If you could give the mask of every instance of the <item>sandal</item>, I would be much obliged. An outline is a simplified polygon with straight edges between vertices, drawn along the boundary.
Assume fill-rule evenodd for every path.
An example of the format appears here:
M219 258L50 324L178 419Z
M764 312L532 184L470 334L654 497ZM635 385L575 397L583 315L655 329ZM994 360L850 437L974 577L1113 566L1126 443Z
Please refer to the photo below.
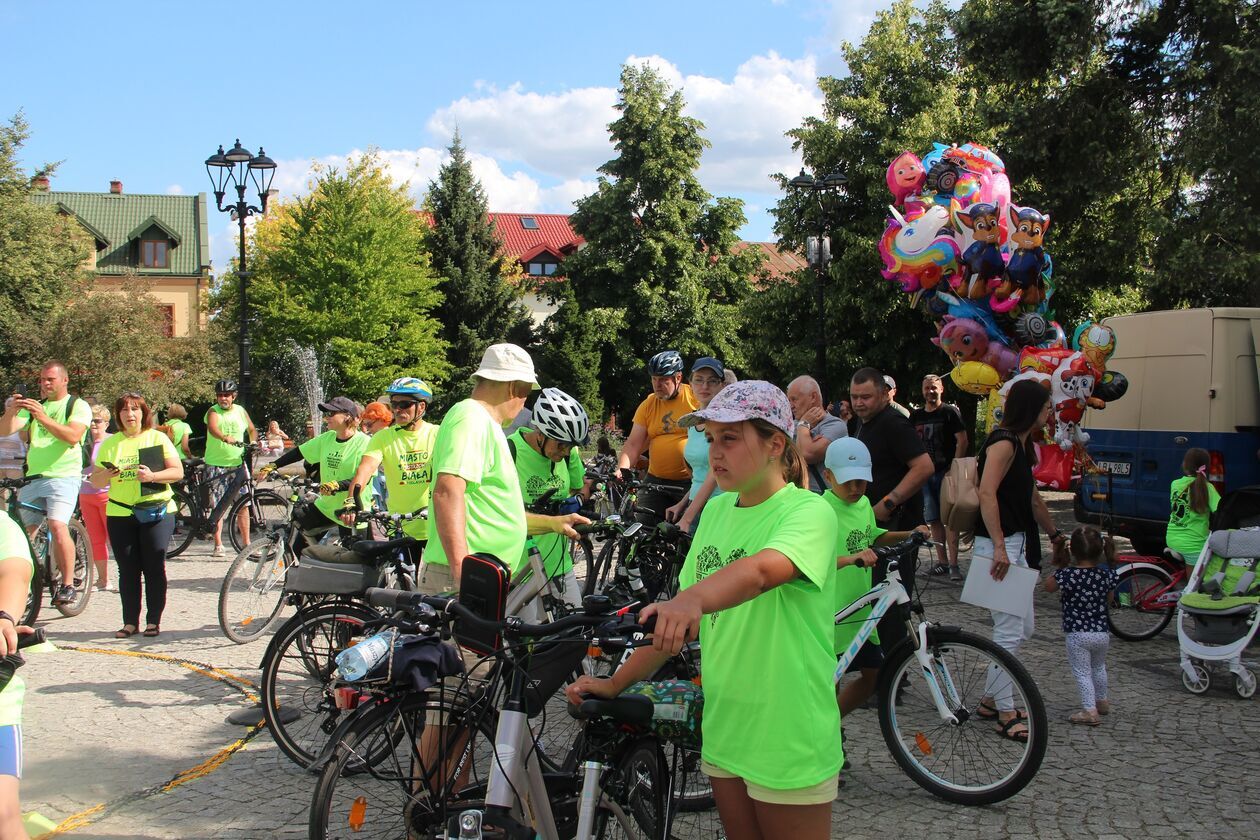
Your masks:
M135 625L124 625L124 627L117 631L113 636L117 639L125 639L134 635L138 631Z
M160 633L160 629L159 625L151 625L153 624L147 626L143 632L143 636L148 637L157 637Z
M994 720L998 719L998 709L994 706L982 701L978 705L976 716L985 720ZM1015 720L1027 720L1027 714L1022 710L1015 710Z
M1099 726L1101 722L1097 714L1092 714L1083 710L1070 715L1068 719L1071 723L1089 726Z
M1029 730L1020 717L1017 716L1012 718L1004 723L1000 723L998 727L995 731L1001 736L1007 739L1023 743L1027 743L1029 738ZM1014 726L1023 726L1023 729L1018 730L1014 730Z

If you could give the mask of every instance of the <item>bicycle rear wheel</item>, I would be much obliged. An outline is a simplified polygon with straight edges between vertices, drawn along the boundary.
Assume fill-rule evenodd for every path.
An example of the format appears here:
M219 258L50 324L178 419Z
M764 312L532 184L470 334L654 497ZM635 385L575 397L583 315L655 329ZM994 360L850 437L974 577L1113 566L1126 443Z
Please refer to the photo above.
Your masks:
M283 587L288 564L287 560L288 550L285 533L277 532L267 539L253 542L237 555L224 578L218 601L218 616L221 629L226 637L237 644L247 643L258 638L275 625L284 606Z
M90 599L95 573L95 567L91 559L91 543L86 528L80 520L72 518L68 525L74 549L73 583L75 588L75 598L71 603L53 605L63 616L72 617L82 614ZM43 557L46 564L47 578L43 585L54 595L59 587L66 584L55 558L46 521L40 524L31 542L36 558Z
M182 490L174 490L173 500L176 504L175 519L175 526L167 550L167 559L177 556L185 551L191 543L195 535L195 522L192 505L187 495Z
M260 691L265 719L277 745L285 755L302 767L309 767L319 753L344 712L336 708L330 683L336 655L363 637L364 624L379 617L378 613L359 603L334 603L299 612L278 630L264 655ZM293 712L299 713L296 718L285 720Z
M483 797L494 753L494 722L458 701L445 703L417 693L397 703L379 704L348 729L336 746L331 760L323 767L312 798L308 836L314 840L337 840L366 837L405 840L410 837L436 837L448 819L466 808L484 808Z
M894 759L914 782L940 798L963 805L983 805L1005 800L1022 790L1037 774L1046 750L1048 726L1043 700L1033 679L1015 657L990 640L961 630L932 628L928 635L933 671L948 708L958 720L957 724L942 720L909 638L898 645L881 668L879 690L880 727ZM979 717L981 699L987 693L1000 697L1009 690L1016 709L1024 712L1028 735L1026 742L1000 737L995 720Z
M1169 624L1175 612L1177 600L1176 593L1168 593L1172 583L1172 575L1160 567L1135 567L1122 572L1108 599L1108 623L1112 633L1125 641L1144 641L1155 637ZM1171 599L1164 598L1168 594L1174 595Z
M666 816L665 802L667 787L661 743L654 738L643 738L631 746L612 773L605 776L604 793L596 819L596 838L632 838L636 840L653 840L661 836Z
M231 544L236 551L240 551L248 544L240 530L240 514L242 510L249 510L249 533L251 541L266 536L273 530L272 526L285 524L290 520L290 502L271 490L256 490L236 501L231 507L226 517L225 527L228 533Z

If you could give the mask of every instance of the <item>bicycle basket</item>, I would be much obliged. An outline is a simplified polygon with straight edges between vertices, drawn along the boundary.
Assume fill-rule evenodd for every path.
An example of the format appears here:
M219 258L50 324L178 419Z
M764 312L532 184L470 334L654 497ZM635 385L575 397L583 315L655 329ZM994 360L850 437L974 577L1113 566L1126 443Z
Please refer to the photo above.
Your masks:
M535 644L531 653L527 668L528 677L525 695L525 709L528 716L533 717L541 712L547 701L575 674L587 652L587 640L579 628L564 634Z
M623 694L636 694L649 697L653 703L652 731L659 737L684 749L699 750L701 745L701 729L704 700L702 688L690 681L669 680L636 683L627 688Z
M289 568L286 573L284 591L294 593L328 595L351 595L363 593L366 589L379 583L380 574L375 566L358 564L326 563L304 555L298 564Z

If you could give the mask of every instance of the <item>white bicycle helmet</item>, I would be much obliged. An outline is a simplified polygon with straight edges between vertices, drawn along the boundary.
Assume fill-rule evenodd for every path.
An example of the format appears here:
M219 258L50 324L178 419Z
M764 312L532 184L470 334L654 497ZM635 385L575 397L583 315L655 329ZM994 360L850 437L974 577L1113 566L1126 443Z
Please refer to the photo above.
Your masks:
M582 445L587 439L589 422L587 413L576 399L556 388L544 388L533 406L532 425L546 437L564 444Z

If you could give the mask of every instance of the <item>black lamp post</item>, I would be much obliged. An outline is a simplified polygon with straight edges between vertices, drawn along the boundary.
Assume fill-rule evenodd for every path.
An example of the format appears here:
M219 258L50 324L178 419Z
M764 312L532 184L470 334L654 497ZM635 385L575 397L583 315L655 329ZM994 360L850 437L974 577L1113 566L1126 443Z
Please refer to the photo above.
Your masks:
M806 255L808 264L816 270L815 305L817 324L815 340L815 377L822 391L824 403L830 399L826 373L826 354L825 281L831 259L830 240L828 233L828 211L826 197L837 194L847 182L847 177L838 171L817 177L808 175L802 167L801 173L788 182L789 189L810 191L816 198L819 210L818 223L818 235L807 240Z
M232 213L239 225L239 259L237 269L239 284L239 402L249 405L251 374L249 356L250 340L249 336L248 283L249 274L246 264L246 245L245 222L248 216L266 212L269 191L277 164L265 155L261 146L256 157L243 147L238 138L232 149L225 153L222 145L205 163L212 185L219 211ZM246 202L247 178L252 181L257 192L260 208ZM224 204L224 198L229 185L235 188L237 196L235 203Z

